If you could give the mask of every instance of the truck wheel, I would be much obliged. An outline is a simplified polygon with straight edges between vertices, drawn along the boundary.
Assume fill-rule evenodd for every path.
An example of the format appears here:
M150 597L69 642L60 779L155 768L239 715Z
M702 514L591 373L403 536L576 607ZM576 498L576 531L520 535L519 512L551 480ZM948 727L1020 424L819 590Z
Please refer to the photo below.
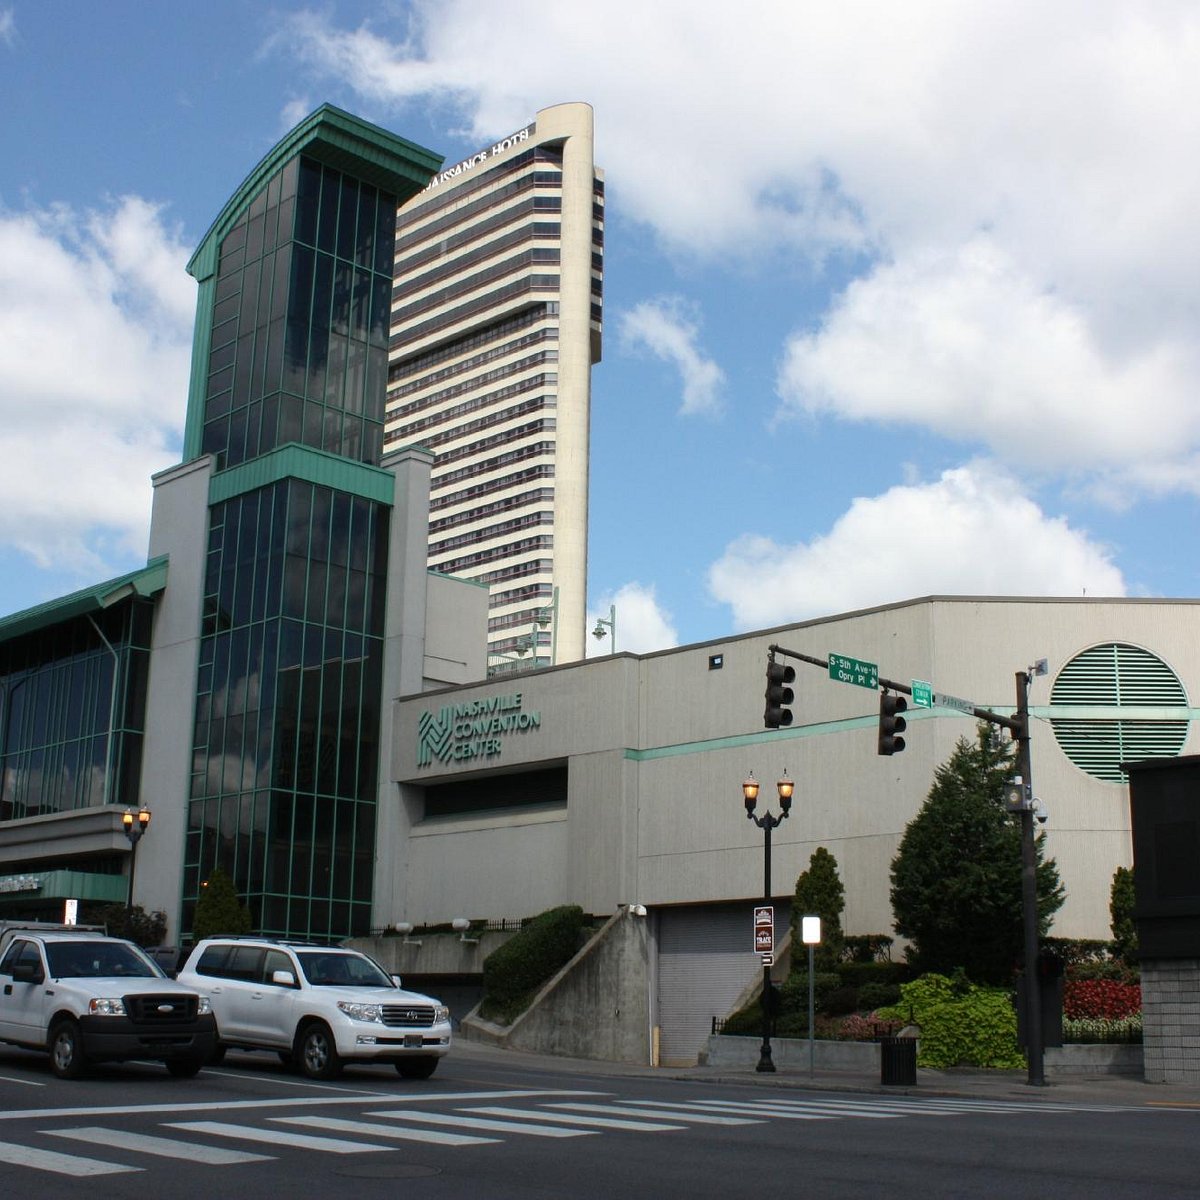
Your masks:
M197 1075L205 1064L202 1058L194 1056L166 1059L166 1067L171 1076L177 1078L191 1078Z
M343 1065L337 1051L333 1035L328 1026L318 1021L313 1021L302 1028L297 1040L296 1060L300 1070L305 1076L315 1079L331 1079L340 1074Z
M55 1023L50 1030L48 1041L52 1071L59 1079L78 1079L86 1072L87 1064L82 1048L78 1026L74 1019L64 1018Z
M434 1056L417 1056L396 1061L395 1066L398 1073L405 1079L424 1080L430 1078L434 1073L438 1064L438 1058Z

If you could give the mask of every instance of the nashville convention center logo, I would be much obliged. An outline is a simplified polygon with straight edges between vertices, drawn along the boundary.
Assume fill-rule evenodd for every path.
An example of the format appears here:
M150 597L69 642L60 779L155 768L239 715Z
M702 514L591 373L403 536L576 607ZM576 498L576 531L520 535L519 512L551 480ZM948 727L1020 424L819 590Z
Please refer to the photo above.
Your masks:
M495 696L443 707L435 712L426 710L419 717L417 767L428 766L435 761L443 764L493 758L501 753L504 737L540 728L541 712L525 712L522 707L522 693L516 693L505 696Z

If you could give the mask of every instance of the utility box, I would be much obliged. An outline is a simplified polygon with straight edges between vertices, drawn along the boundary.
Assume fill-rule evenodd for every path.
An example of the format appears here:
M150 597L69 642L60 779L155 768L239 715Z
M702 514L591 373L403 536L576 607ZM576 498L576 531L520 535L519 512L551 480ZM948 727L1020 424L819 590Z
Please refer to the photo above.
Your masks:
M1134 914L1138 932L1139 954L1143 960L1200 959L1200 756L1194 755L1121 764L1129 777L1136 902Z

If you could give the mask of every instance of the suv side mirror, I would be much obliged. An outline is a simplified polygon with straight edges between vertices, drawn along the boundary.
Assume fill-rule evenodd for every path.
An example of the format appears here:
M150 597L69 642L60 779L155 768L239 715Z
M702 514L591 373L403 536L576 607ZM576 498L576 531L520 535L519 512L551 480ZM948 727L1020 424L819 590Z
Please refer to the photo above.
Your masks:
M398 974L392 974L390 977L394 984L398 988L402 988L402 983L401 976Z
M39 984L44 981L44 975L39 964L25 961L14 964L12 974L13 981Z
M277 969L272 972L271 979L272 984L293 988L297 987L296 978L291 970Z

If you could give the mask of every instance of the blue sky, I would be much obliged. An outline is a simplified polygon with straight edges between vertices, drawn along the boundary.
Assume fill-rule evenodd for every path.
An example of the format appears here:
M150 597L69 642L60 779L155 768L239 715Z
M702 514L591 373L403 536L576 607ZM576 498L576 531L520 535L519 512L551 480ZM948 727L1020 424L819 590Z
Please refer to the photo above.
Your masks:
M456 160L566 99L591 102L607 189L605 344L594 382L589 593L593 614L618 606L618 649L646 650L928 594L1200 596L1199 503L1200 159L1200 10L1190 3L1075 2L715 4L709 0L293 4L226 0L190 5L81 0L0 0L0 416L0 612L13 612L144 563L151 474L178 461L195 291L183 265L227 197L287 127L328 100Z

